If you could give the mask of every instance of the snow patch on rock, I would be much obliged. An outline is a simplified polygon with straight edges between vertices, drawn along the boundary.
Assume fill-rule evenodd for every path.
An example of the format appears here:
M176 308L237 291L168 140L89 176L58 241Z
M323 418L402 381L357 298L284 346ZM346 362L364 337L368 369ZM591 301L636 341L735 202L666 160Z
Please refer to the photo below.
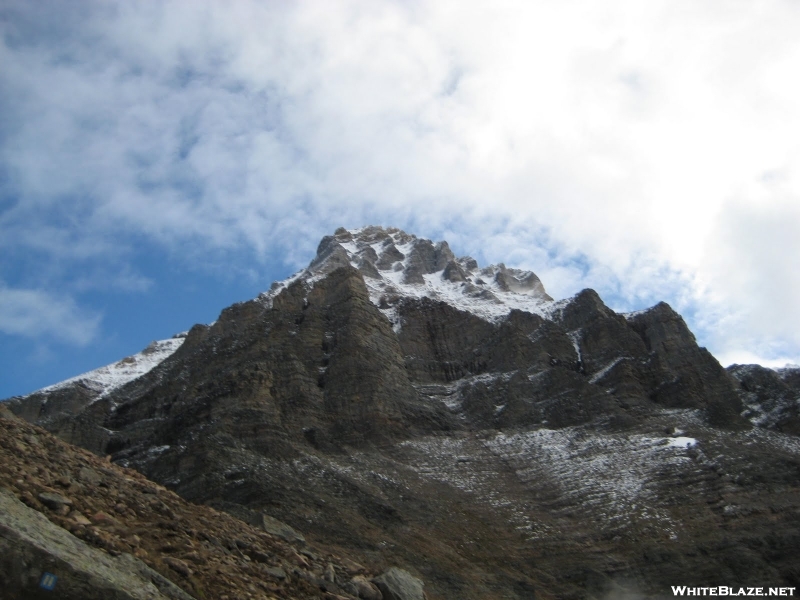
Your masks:
M149 346L139 353L124 358L117 362L88 372L41 389L39 392L47 394L64 388L74 384L79 383L98 393L98 399L106 396L114 390L147 373L159 365L176 351L185 342L185 336L177 336L170 339L152 342Z

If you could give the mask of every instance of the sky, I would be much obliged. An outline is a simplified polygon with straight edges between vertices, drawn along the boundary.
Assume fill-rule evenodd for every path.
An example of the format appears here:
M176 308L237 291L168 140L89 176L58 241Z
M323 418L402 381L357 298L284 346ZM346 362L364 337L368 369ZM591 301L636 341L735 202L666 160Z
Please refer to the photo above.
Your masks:
M774 367L800 363L800 7L796 0L545 1L396 0L254 1L1 1L0 6L0 398L26 393L137 352L150 342L214 320L226 305L250 299L309 263L321 238L339 227L396 226L425 239L447 240L456 254L535 271L553 298L565 298L591 286L617 311L631 311L665 301L682 314L699 341L724 364L754 362Z

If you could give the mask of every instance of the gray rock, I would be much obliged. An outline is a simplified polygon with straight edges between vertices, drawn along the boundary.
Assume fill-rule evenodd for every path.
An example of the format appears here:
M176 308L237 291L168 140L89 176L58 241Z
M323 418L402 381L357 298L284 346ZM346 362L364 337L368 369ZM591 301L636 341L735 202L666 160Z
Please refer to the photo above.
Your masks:
M372 261L367 258L363 257L358 260L358 267L364 276L380 279L380 274L373 261Z
M396 262L404 260L405 255L398 250L393 243L389 243L386 247L382 249L382 252L376 264L377 268L383 270L390 270Z
M288 525L268 515L262 515L260 524L263 529L269 533L286 541L291 542L296 542L305 543L305 539L303 535L298 532Z
M467 274L459 264L454 261L450 261L445 268L442 275L444 279L453 282L462 282L467 281Z
M70 506L73 504L71 500L57 493L43 492L37 495L39 499L44 505L52 510L57 510L64 506Z
M502 263L497 266L498 270L495 276L495 281L502 290L520 293L532 293L548 300L553 300L545 291L544 287L540 280L533 272L520 270L506 267Z
M383 600L383 595L377 586L365 578L364 576L359 575L354 577L344 586L344 590L348 593L364 600Z
M285 580L287 576L286 572L282 568L278 567L265 567L264 570L270 576L281 581Z
M479 265L475 259L469 256L460 257L457 262L467 271L470 272L478 269Z
M446 242L441 242L434 244L428 240L417 240L413 246L409 256L408 264L405 271L404 278L404 283L424 283L423 275L432 273L442 270L447 266L448 262L455 261L455 257Z
M384 600L425 600L425 595L423 589L424 585L422 581L404 570L396 567L391 567L383 573L371 581L380 589Z
M326 273L330 272L340 267L349 266L350 262L347 254L335 236L325 236L319 244L316 257L310 266L317 269L321 272Z
M78 475L78 479L82 482L89 485L98 485L102 480L102 476L98 472L93 469L83 466L79 471Z
M46 572L57 576L52 597L64 600L191 600L191 596L129 554L113 557L84 543L50 521L41 514L25 505L7 492L0 490L0 590L9 598L41 597L40 581Z

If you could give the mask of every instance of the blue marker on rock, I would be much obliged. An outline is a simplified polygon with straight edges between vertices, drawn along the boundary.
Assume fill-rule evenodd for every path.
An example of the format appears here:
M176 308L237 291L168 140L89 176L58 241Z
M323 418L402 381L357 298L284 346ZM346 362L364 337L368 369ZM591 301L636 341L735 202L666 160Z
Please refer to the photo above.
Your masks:
M55 588L58 579L56 575L46 572L42 574L39 584L39 587L46 590L51 591Z

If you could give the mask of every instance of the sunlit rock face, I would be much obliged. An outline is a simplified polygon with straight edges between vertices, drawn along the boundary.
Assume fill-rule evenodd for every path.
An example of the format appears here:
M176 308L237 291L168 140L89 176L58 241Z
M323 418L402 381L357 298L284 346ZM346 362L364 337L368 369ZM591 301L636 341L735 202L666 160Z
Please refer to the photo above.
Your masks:
M323 239L309 266L253 300L226 308L212 326L196 326L153 367L110 389L92 392L78 381L12 401L11 410L121 464L136 468L193 501L213 504L231 512L254 509L279 519L308 537L407 568L423 578L429 598L612 597L629 593L670 596L670 585L791 585L800 577L794 560L800 551L800 440L797 436L797 379L742 368L726 371L696 340L681 317L665 303L626 316L613 312L592 289L554 301L534 273L498 265L482 267L471 257L456 257L446 242L426 240L393 228L368 227L356 230L339 229Z

